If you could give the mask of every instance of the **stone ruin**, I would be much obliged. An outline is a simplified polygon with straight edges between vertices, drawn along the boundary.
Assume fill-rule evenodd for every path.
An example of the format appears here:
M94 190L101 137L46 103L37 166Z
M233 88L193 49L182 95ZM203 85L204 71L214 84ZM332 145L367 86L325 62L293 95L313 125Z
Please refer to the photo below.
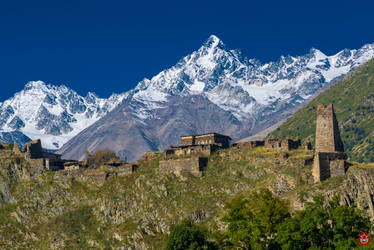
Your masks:
M238 142L232 144L231 147L236 148L237 148L244 149L242 148L250 149L254 149L256 147L260 146L264 146L264 140L258 140L254 141Z
M231 138L227 136L216 133L210 133L206 134L196 135L181 136L181 146L170 146L170 149L165 151L165 159L171 159L176 157L180 157L192 155L208 156L220 149L228 148L230 146L230 142Z
M57 170L64 169L64 164L66 160L61 159L61 156L62 155L43 151L40 139L25 143L21 151L19 144L15 143L12 150L13 154L19 156L24 157L29 160L32 164L41 168L45 168L48 170Z
M278 150L286 152L291 150L298 149L301 145L301 141L300 139L296 140L288 139L266 139L264 143L265 149L272 150Z
M326 106L318 105L317 110L316 133L315 153L312 173L315 182L320 182L334 176L344 175L349 165L346 161L347 157L344 151L344 146L340 136L339 126L334 112L333 105L330 104Z
M179 175L182 172L188 172L195 176L199 177L202 176L203 171L207 164L207 157L216 151L222 149L229 148L231 138L227 136L216 133L207 133L209 134L193 135L181 136L181 146L176 147L172 146L167 150L165 152L165 159L159 161L159 168L161 172L172 172Z
M308 142L304 142L302 145L300 139L296 140L288 139L266 139L264 140L249 141L243 142L237 142L232 144L231 147L234 148L242 148L253 149L256 147L260 146L264 146L265 149L271 151L277 151L288 152L288 151L297 149L302 146L306 149L310 150L312 145Z

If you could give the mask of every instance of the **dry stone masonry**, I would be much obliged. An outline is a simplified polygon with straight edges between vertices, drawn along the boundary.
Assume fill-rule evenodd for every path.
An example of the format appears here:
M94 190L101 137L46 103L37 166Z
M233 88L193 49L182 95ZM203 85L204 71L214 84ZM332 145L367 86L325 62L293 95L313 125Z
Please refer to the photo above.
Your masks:
M330 104L326 106L318 105L317 110L316 133L316 140L314 161L313 168L313 177L315 182L320 182L334 176L344 175L348 167L348 163L344 160L348 159L344 151L344 146L341 140L340 133L336 116L334 112L333 105Z

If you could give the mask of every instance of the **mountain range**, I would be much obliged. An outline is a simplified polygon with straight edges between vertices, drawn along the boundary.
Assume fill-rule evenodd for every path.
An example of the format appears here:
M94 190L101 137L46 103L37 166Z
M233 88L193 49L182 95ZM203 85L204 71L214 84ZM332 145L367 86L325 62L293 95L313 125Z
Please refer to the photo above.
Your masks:
M301 56L281 56L278 61L264 64L255 59L247 59L240 50L230 50L218 37L212 35L198 50L183 58L174 66L161 72L152 78L139 82L135 88L119 95L113 94L109 99L102 99L91 93L83 97L64 86L54 86L38 82L31 82L26 85L25 89L0 105L0 132L7 133L7 138L17 131L32 139L41 138L45 149L59 149L65 158L82 159L86 150L91 152L108 147L120 156L129 160L136 160L145 152L165 149L171 144L178 144L180 135L214 132L230 135L234 141L247 137L263 130L288 117L313 97L341 78L347 73L374 57L374 44L368 44L357 50L345 49L330 57L316 49L311 49L308 54Z
M361 162L374 162L374 138L373 140L374 121L374 59L373 59L348 74L340 81L322 93L305 106L297 111L295 114L275 130L271 132L268 136L274 138L299 138L314 143L315 139L316 123L316 108L318 104L328 104L333 103L336 116L339 122L339 129L341 133L341 137L344 144L344 148L350 160Z

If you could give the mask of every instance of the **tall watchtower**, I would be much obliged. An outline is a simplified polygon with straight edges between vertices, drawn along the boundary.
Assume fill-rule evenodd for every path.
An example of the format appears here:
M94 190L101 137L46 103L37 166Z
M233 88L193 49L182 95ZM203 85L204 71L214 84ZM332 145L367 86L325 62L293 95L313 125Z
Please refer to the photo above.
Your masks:
M334 112L333 105L331 104L326 106L318 105L317 110L316 133L316 139L314 160L313 169L313 177L315 182L319 182L335 176L344 175L347 169L348 165L345 160L347 158L344 152L344 146L341 139L337 120Z
M316 152L344 152L344 146L342 142L340 137L340 133L337 120L334 111L332 103L326 106L319 104L317 108L316 134L316 141L315 148Z

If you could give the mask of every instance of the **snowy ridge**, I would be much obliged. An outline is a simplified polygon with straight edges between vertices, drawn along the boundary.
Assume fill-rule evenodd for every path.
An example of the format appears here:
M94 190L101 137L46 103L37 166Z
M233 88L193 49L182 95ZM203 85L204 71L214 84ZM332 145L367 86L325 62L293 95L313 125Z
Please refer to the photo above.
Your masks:
M167 121L173 117L162 116L162 111L174 104L170 101L176 97L187 98L193 96L201 96L221 109L233 115L242 125L243 129L249 128L254 129L258 124L270 121L277 115L305 102L319 90L374 57L374 44L368 44L359 49L350 50L345 49L334 55L329 56L316 49L311 49L309 53L303 56L281 56L278 61L264 64L255 59L248 59L238 50L229 50L220 39L212 35L198 50L183 58L174 66L161 72L150 79L145 79L137 84L135 88L123 94L114 94L107 99L101 98L92 93L88 93L86 97L79 96L76 92L63 85L55 86L38 81L28 83L23 90L15 94L12 98L0 103L0 134L16 131L22 133L31 139L42 138L43 147L50 149L58 149L70 139L103 117L125 100L132 118L144 125L153 126L155 121ZM20 135L12 136L6 134L5 138L25 138Z
M297 57L283 56L276 62L262 64L254 59L246 59L239 50L228 50L220 39L212 35L199 50L185 57L174 66L160 73L151 79L146 79L139 83L135 90L134 99L140 102L146 102L149 109L154 109L160 107L167 101L167 96L200 94L206 96L209 100L223 109L232 112L238 119L243 120L249 117L255 117L266 108L275 106L281 102L295 102L300 103L306 100L326 84L340 77L374 57L374 44L368 44L357 50L343 50L333 56L328 56L316 49L311 49L309 54ZM144 113L141 118L148 119Z
M88 93L86 97L82 97L72 90L63 85L57 86L50 85L40 81L31 81L25 85L25 88L0 105L0 133L18 131L32 139L40 138L44 148L57 150L66 142L81 131L102 117L114 108L124 99L127 94L118 95L114 94L108 99L99 98L94 93Z

